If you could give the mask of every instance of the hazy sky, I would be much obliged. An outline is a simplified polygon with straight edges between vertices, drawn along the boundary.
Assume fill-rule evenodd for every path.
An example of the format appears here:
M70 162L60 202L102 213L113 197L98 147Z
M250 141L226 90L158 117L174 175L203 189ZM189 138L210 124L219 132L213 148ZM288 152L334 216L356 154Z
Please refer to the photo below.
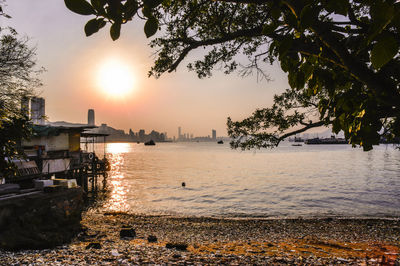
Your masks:
M65 121L87 123L87 109L95 108L96 124L106 123L114 128L137 131L142 128L148 131L154 129L161 132L167 132L169 137L176 136L179 125L184 133L191 133L197 136L211 135L211 129L217 129L217 136L226 135L226 119L229 115L234 119L241 119L251 114L254 109L271 105L273 95L282 91L288 87L286 75L276 66L271 66L266 70L274 81L270 82L263 81L257 82L256 76L241 78L236 74L226 75L216 70L211 78L198 79L195 73L187 71L186 64L192 59L202 55L200 51L193 54L181 64L176 72L164 74L160 79L147 78L147 73L152 64L152 49L148 46L149 40L145 38L142 22L134 21L123 26L120 39L114 43L109 36L109 25L90 37L85 37L83 27L92 16L80 16L69 11L65 6L63 0L8 0L4 9L13 18L0 20L2 25L11 25L21 34L31 37L31 45L36 46L39 65L46 68L47 72L42 75L44 86L40 88L41 94L46 100L46 113L50 121ZM110 61L125 67L135 81L131 92L123 97L112 97L99 86L99 72L103 65Z

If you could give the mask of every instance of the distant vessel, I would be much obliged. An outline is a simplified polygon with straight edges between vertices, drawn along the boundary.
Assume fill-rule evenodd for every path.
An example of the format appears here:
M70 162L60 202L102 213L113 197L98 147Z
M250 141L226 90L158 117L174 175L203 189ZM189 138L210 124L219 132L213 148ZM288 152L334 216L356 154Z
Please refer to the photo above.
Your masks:
M331 138L323 138L325 139L316 138L305 140L305 144L348 144L348 140L347 142L344 138L335 138L335 136L331 136Z
M302 146L302 144L292 144L292 146Z
M303 141L305 140L300 137L295 137L294 140L294 142L305 142ZM301 145L300 144L300 146L301 146Z
M289 142L304 142L304 139L300 137L296 137L292 138L289 138Z
M147 146L150 145L156 145L154 141L152 140L148 141L143 144Z
M221 140L216 143L221 144L225 143Z

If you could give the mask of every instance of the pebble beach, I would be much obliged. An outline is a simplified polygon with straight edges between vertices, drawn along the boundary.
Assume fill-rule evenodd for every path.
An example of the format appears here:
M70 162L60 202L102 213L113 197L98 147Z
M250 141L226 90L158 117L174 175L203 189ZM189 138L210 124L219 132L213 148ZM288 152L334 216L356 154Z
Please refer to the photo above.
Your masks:
M69 243L52 249L15 251L0 251L0 265L166 265L246 265L250 264L263 265L267 264L280 265L290 264L301 265L400 265L399 251L400 245L400 218L336 218L254 219L156 216L137 215L121 212L106 212L99 209L84 212L82 221L83 231Z

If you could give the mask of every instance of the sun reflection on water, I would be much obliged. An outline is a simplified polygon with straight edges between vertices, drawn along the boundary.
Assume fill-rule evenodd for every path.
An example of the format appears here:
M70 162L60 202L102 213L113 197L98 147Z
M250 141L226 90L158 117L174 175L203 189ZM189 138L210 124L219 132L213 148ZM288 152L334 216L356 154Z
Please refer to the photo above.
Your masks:
M129 143L107 143L106 148L106 153L113 154L120 154L129 152L130 148L130 147Z
M109 173L110 196L109 200L104 207L112 211L125 211L129 210L129 206L127 202L127 195L130 190L123 185L123 181L125 177L125 173L123 169L125 165L125 154L130 151L130 145L127 143L107 143L106 150L107 156L111 166L111 170Z

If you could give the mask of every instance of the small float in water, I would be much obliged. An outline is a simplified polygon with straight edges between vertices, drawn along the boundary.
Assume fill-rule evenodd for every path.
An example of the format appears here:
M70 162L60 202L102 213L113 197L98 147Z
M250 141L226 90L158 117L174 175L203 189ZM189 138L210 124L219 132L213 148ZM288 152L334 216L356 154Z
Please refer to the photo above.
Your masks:
M221 144L225 143L221 140L216 143Z

